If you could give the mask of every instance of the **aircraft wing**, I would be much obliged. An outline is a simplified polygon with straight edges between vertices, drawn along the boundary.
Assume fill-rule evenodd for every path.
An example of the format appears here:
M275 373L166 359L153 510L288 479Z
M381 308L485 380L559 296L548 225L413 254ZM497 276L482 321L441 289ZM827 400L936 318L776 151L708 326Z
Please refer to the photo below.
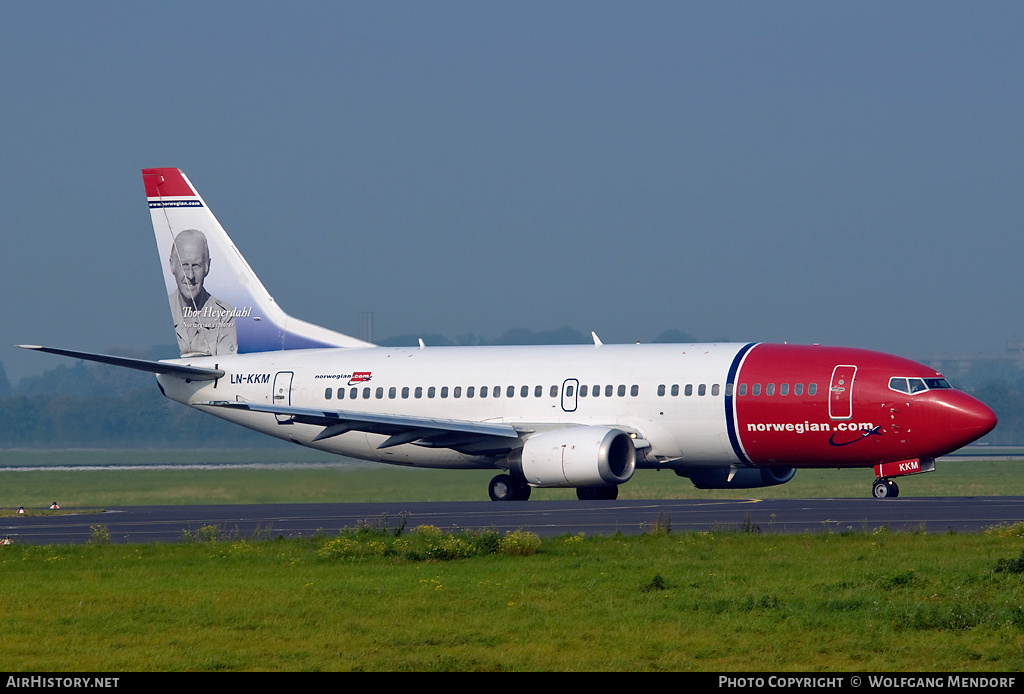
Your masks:
M210 406L269 413L290 418L294 422L325 427L312 441L319 441L352 431L381 434L390 437L379 445L378 450L412 442L423 447L448 448L467 453L483 454L510 450L521 435L532 431L503 423L498 423L361 412L239 402L216 402L205 403Z

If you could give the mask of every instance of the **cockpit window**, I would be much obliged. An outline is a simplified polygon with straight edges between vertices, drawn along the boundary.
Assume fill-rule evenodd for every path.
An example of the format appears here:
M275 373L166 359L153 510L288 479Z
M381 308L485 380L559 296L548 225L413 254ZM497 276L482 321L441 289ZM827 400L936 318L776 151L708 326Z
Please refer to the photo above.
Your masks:
M908 393L910 392L906 378L902 378L892 377L889 382L889 388L899 392Z
M889 380L889 388L895 391L903 393L914 394L934 389L951 389L950 384L943 378L914 378L894 377Z

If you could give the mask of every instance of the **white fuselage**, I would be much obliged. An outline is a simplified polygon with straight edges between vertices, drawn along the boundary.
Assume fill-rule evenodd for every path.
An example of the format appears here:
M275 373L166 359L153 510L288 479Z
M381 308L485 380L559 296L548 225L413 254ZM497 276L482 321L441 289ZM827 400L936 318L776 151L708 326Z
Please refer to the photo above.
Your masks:
M579 425L609 425L632 431L639 441L651 444L638 450L638 468L665 465L729 465L738 463L727 434L725 384L731 367L743 344L626 345L449 347L297 350L175 360L197 366L214 366L225 371L223 379L189 383L174 377L159 377L166 396L266 434L343 455L393 464L432 467L500 467L500 459L408 444L378 449L387 436L355 431L314 443L313 439L324 427L295 423L273 414L204 407L203 403L227 401L512 424L534 431Z

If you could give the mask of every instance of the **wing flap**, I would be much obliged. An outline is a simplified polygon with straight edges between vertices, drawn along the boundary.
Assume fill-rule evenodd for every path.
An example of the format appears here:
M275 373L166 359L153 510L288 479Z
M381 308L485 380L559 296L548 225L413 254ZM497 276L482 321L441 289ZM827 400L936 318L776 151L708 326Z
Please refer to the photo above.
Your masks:
M322 409L240 402L217 401L204 404L209 406L252 411L291 417L295 422L325 427L313 440L319 441L352 431L358 431L389 436L377 447L383 449L403 444L420 442L429 447L449 447L457 450L486 444L490 447L510 448L525 430L521 430L510 424L420 417L380 413L370 413L345 410L326 410Z

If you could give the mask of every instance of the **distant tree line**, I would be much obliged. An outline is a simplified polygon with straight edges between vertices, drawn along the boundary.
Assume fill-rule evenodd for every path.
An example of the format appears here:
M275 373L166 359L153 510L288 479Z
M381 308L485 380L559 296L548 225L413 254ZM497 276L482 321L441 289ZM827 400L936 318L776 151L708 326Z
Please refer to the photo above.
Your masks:
M1024 371L1012 360L978 360L961 376L947 377L951 384L972 394L991 408L997 415L999 422L995 430L981 440L991 445L1024 445Z
M127 447L268 447L288 445L163 398L151 374L97 364L41 355L55 360L55 366L43 373L23 378L13 386L0 362L0 448L33 447ZM1000 419L997 429L983 440L992 445L1024 445L1024 372L1014 361L977 359L964 373L948 377L953 385L971 393L990 406ZM514 328L491 340L468 334L452 339L439 335L400 336L381 341L385 346L416 346L420 337L429 345L591 344L591 336L567 327L545 332ZM149 359L176 357L176 348L167 345L144 352L111 349L112 353ZM695 338L678 330L668 330L651 342L693 342Z
M159 447L239 447L256 448L283 444L273 439L207 415L165 398L161 393L152 374L91 363L41 355L59 362L43 373L23 378L13 387L0 363L0 448L35 447L61 448L78 447L114 448ZM128 356L155 359L177 356L175 349L158 348L146 353L117 350L110 351Z

